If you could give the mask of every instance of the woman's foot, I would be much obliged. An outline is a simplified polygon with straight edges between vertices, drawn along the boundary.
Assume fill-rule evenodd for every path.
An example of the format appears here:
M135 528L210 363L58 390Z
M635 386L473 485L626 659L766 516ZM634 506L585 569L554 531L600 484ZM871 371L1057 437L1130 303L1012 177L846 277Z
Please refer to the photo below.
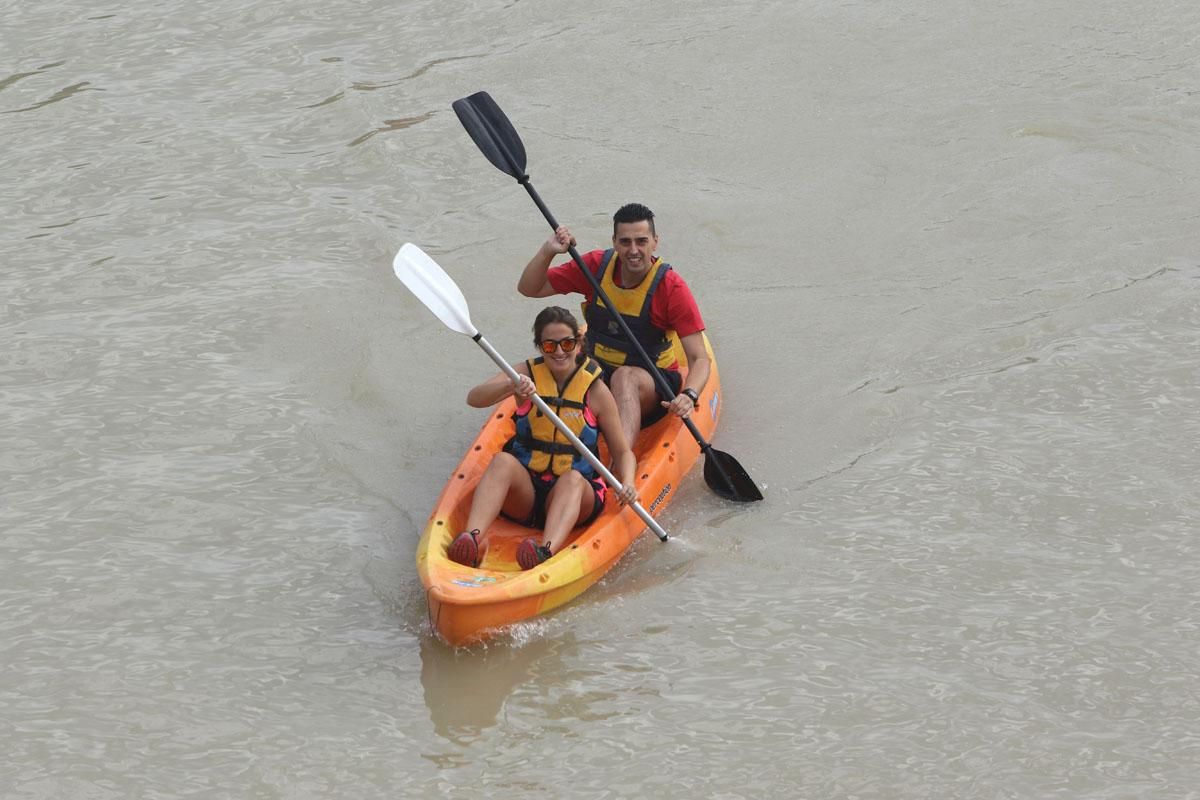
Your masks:
M454 562L471 567L479 567L479 552L478 537L480 532L477 528L473 530L461 533L454 539L448 548L447 555Z
M549 547L538 543L537 539L530 537L522 541L519 545L516 552L516 559L520 567L524 570L533 569L551 557L552 554Z

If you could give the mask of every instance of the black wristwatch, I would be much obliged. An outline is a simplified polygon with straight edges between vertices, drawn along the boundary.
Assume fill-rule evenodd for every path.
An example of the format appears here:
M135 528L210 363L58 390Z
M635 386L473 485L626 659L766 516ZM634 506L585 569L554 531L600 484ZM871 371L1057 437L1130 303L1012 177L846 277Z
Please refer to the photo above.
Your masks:
M685 388L679 393L688 396L691 400L694 406L698 406L698 393L694 389L690 388Z

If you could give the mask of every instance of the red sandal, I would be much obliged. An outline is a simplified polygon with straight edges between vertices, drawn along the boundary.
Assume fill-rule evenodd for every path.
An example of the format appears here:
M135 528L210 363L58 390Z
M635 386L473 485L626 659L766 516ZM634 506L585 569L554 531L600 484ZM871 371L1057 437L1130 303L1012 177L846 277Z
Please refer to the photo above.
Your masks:
M477 528L459 534L448 547L447 554L448 558L457 563L474 568L479 566L479 554L478 537L481 533Z
M533 569L550 558L552 554L548 546L539 544L535 538L530 537L522 541L519 545L516 552L516 559L520 567L524 570Z

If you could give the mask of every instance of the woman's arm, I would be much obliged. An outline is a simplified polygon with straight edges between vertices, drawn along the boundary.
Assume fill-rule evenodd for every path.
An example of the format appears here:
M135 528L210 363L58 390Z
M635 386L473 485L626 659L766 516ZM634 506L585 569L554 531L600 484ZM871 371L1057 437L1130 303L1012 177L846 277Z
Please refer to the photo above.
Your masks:
M637 465L636 457L627 440L620 422L615 400L608 386L597 379L589 389L588 401L597 417L600 428L606 440L611 458L610 469L622 484L625 490L619 494L620 503L625 504L638 500L635 485Z
M505 373L499 373L486 381L474 387L467 393L467 404L476 408L488 408L515 394L519 400L526 400L535 392L535 386L529 375L529 371L525 362L513 365L514 370L519 374L519 384L514 384Z

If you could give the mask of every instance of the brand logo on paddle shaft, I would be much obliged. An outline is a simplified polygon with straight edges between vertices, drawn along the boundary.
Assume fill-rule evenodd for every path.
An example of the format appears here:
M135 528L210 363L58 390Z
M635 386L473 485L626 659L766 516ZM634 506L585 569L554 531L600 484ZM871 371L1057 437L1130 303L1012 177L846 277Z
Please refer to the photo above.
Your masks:
M661 504L666 497L672 490L672 485L668 482L660 492L648 508L648 512L652 514L656 507Z

